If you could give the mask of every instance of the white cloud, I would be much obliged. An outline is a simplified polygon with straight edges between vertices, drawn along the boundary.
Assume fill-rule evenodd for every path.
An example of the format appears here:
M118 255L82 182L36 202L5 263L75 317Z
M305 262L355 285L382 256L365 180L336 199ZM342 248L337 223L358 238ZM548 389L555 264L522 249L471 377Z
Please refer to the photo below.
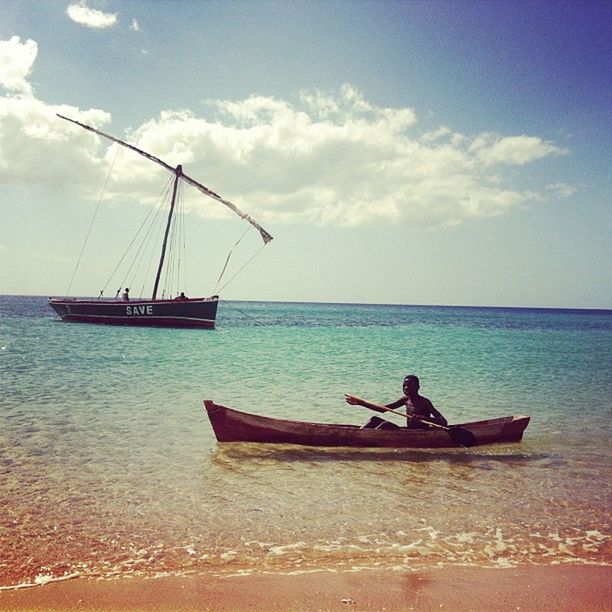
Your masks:
M551 184L546 186L546 189L551 192L560 197L570 197L576 193L576 189L572 186L565 183L559 182L560 183Z
M114 26L117 22L117 14L105 13L99 10L88 7L84 1L70 4L66 11L67 15L75 22L79 24L87 27L100 29Z
M36 41L28 40L22 43L18 36L14 36L10 39L5 41L0 41L0 85L12 92L29 96L33 95L32 87L27 79L31 71L38 52L38 47Z
M499 164L524 165L552 154L557 155L567 154L568 151L536 137L525 136L507 137L501 137L486 133L477 137L473 142L470 149L484 163L488 165Z
M423 140L427 142L432 142L437 140L451 133L450 127L442 126L437 129L433 131L425 133L422 137Z
M361 92L346 84L337 93L302 92L295 102L255 94L243 100L208 100L203 112L169 109L126 135L115 134L171 164L183 164L185 172L227 198L265 224L271 222L299 222L313 224L347 226L374 223L419 223L423 225L455 225L472 219L506 214L553 196L571 194L570 185L521 189L516 167L549 156L567 152L535 136L497 136L485 133L470 138L445 126L420 134L414 109L379 107L367 101ZM32 91L27 81L35 57L36 43L13 39L0 43L13 76L0 80L9 95L0 98L0 182L40 183L60 189L70 185L98 198L115 151L107 142L54 116L56 111L110 131L110 115L102 110L54 106L24 94ZM122 149L106 189L109 197L138 202L157 195L163 171L146 159ZM204 206L197 191L188 203L204 215L225 215L225 209L214 202Z
M36 98L28 79L38 51L36 42L29 40L23 42L16 36L6 41L0 41L0 93L4 91L6 95L0 97L0 184L41 184L59 189L65 185L73 173L84 172L89 180L95 180L103 171L103 161L96 156L95 139L91 134L84 133L76 137L64 127L54 113L78 114L95 124L102 125L110 120L109 114L99 110L89 110L82 114L77 108L64 105L50 105Z
M132 21L129 27L129 29L135 32L139 32L140 31L140 27L138 22L136 19L132 19Z

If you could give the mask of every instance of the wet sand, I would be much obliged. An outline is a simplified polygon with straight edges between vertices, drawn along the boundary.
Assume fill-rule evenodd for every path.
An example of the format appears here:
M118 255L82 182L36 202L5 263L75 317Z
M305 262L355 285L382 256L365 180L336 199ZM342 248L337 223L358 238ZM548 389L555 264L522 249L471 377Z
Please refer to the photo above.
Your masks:
M529 566L507 569L469 568L448 568L414 572L384 570L340 573L324 571L298 575L255 575L218 578L201 574L182 577L143 578L124 578L113 580L81 578L25 589L0 591L0 609L23 610L199 610L239 612L245 610L285 611L399 611L420 610L485 611L489 612L517 610L594 611L608 612L612 610L612 566Z

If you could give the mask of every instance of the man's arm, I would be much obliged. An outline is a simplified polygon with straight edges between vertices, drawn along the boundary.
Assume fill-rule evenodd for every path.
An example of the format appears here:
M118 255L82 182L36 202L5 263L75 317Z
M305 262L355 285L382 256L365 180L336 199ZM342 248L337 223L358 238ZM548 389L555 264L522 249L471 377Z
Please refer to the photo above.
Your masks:
M444 426L448 426L448 423L444 416L436 409L429 400L430 410L430 414L433 416L432 421L436 423Z
M359 405L363 406L380 413L386 412L380 408L375 404L371 403L366 400L345 393L346 401L347 403L353 405ZM391 408L395 408L399 407L403 405L402 400L397 401L390 404L386 405L386 407Z
M384 405L388 408L395 409L404 407L408 398L406 397L408 396L402 396L401 398L391 403Z

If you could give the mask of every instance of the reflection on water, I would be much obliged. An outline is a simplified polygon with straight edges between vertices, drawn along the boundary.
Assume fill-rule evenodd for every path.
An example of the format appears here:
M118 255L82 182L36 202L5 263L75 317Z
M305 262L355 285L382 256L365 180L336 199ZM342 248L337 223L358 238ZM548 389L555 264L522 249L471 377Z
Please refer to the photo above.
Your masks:
M344 461L392 461L416 463L422 462L441 461L451 463L477 465L489 460L511 463L517 466L526 461L552 461L553 457L544 453L532 453L521 450L519 444L499 445L485 449L427 449L343 448L309 447L279 444L233 443L225 443L217 446L211 455L210 460L220 467L232 469L243 462L269 460L273 462ZM498 448L507 447L503 450L491 451L490 448Z

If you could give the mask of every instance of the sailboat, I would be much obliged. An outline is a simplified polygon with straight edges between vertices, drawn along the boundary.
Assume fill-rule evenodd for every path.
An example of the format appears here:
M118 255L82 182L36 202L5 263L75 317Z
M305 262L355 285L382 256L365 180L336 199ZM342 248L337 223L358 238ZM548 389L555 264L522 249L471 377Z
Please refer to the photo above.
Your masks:
M257 230L263 241L264 246L272 240L272 236L248 214L243 212L234 204L183 172L182 165L172 166L151 154L135 146L74 119L58 114L60 118L101 136L133 151L158 164L174 175L170 204L156 274L150 299L133 299L129 297L129 288L125 290L121 298L117 299L119 291L114 299L105 298L91 299L63 297L49 297L49 304L63 321L117 325L165 327L214 328L219 300L219 296L191 298L185 297L183 292L177 297L158 297L168 246L168 240L173 222L178 188L181 181L193 187L206 196L213 199L227 207Z

